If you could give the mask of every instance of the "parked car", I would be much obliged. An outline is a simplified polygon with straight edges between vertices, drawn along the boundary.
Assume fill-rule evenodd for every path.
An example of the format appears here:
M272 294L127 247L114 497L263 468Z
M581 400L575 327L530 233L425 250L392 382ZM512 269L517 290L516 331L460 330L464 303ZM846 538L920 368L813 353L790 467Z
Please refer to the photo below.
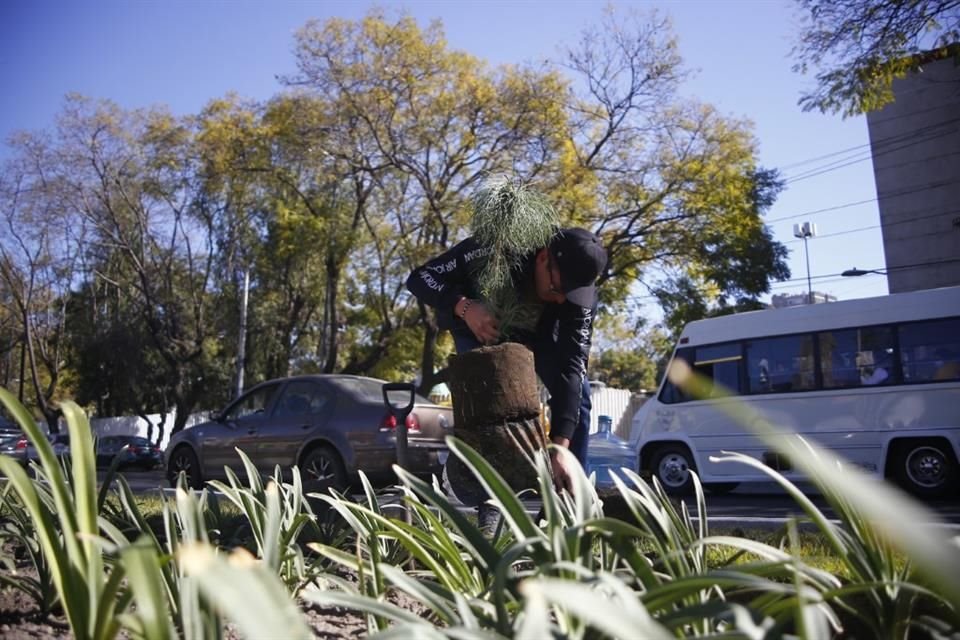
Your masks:
M151 470L163 464L163 454L160 447L151 443L148 439L142 437L130 435L113 435L98 438L96 444L96 461L98 466L107 467L111 464L116 456L120 456L119 468L137 467L146 470Z
M2 454L14 457L18 457L18 445L23 439L25 449L26 443L24 435L19 429L12 430L0 428L0 454Z
M59 458L70 457L70 445L69 434L65 433L47 433L46 436L50 442L53 448L54 455ZM24 436L17 445L18 450L20 453L20 460L22 464L27 465L32 461L39 462L39 456L35 447Z
M31 461L38 461L39 457L35 447L31 444L26 435L17 424L7 418L6 414L0 412L0 453L12 457L25 466ZM45 434L53 447L55 455L59 457L70 456L69 435L65 433L50 434Z
M4 438L22 435L22 431L19 425L12 420L8 418L2 407L0 407L0 438Z
M359 471L363 471L375 485L386 485L396 480L391 467L396 461L395 420L384 405L382 391L383 380L347 375L310 375L272 380L254 387L229 405L212 420L183 430L172 436L165 453L168 480L175 485L179 472L185 472L191 487L201 488L206 480L225 477L224 466L242 472L242 463L235 449L243 449L263 475L272 473L277 465L284 469L298 465L307 488L316 491L331 487L343 489L357 480ZM419 476L440 475L448 452L443 439L453 431L452 408L438 405L418 395L407 419L409 470Z

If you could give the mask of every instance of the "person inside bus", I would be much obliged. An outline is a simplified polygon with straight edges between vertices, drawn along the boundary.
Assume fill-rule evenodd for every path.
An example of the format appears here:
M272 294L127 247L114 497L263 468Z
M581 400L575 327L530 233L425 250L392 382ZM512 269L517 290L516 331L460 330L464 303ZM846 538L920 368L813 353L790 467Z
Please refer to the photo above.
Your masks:
M881 384L889 377L889 373L884 367L878 366L867 366L862 369L861 374L861 384L869 386Z
M767 358L761 358L758 363L758 389L765 391L769 391L771 387L769 362Z
M889 360L882 355L880 358L876 358L875 352L868 351L861 354L862 355L860 372L861 384L868 386L883 384L889 377Z
M950 352L947 348L942 347L935 350L935 364L936 368L932 376L932 380L940 381L960 378L960 357Z

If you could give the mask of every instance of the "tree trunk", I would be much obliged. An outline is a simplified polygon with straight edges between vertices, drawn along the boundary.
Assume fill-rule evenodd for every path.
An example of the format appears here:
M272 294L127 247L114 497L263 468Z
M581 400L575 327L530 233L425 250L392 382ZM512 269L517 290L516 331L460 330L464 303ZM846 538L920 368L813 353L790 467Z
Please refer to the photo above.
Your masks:
M324 296L323 329L321 340L326 342L322 346L321 364L323 373L332 373L336 371L336 363L338 355L338 327L337 306L339 275L339 268L332 260L328 260L326 267L326 287Z
M436 342L439 330L435 314L427 309L424 303L419 303L420 311L425 329L421 359L421 381L417 392L424 396L428 396L436 382L436 378L434 370L435 364Z
M540 402L532 352L522 345L508 343L463 353L451 358L447 383L452 395L454 418L454 435L480 453L508 483L516 491L537 487L536 470L532 463L532 454L546 446L546 439L540 421ZM447 466L447 476L453 492L465 504L477 504L486 498L477 481L455 455L450 455Z

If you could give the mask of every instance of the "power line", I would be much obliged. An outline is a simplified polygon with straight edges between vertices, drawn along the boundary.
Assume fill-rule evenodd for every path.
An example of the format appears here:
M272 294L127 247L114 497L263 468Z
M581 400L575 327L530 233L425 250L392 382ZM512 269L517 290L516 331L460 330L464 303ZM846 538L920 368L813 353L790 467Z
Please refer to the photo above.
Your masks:
M901 133L873 142L869 145L861 145L871 147L865 156L858 159L843 158L821 166L812 168L785 179L787 184L835 170L872 158L877 157L912 146L926 142L945 133L941 129L947 126L960 122L960 118L955 118ZM828 158L843 152L828 154ZM857 155L865 153L861 151ZM850 149L857 149L857 146ZM918 138L918 136L927 136Z
M895 144L892 137L889 145L876 145L868 152L855 159L844 158L820 167L816 167L785 179L785 184L789 184L827 173L868 160L875 159L891 153L929 142L947 133L955 133L957 129L949 131L937 131L943 126L960 121L960 118L923 129L912 131L899 136Z
M832 237L836 236L845 235L852 233L881 228L881 225L871 225L873 226L862 227L826 234L818 234L815 238L819 239ZM802 241L799 239L791 240L781 243L785 245L792 244Z
M866 160L874 160L886 153L890 153L901 150L914 145L929 141L932 137L911 143L895 149L891 149L886 152L872 154L856 160L817 172L791 179L786 181L787 184L828 173L841 168L862 162ZM930 160L943 158L959 154L956 152L947 152L949 153L907 161L893 165L889 165L881 167L884 170L896 168L919 162L929 162Z
M861 149L872 146L869 142L818 156L794 162L778 167L780 171L815 162L833 157ZM872 125L879 125L890 121L908 117L914 117L932 111L944 109L944 105L937 105L922 110L890 116L883 118L877 118L873 120Z
M887 273L940 265L947 264L951 264L960 262L960 258L949 258L919 263L889 266L885 268L869 269L863 270L868 272L875 271L886 271ZM842 276L842 274L822 274L824 275L811 276L811 279L818 280L818 284L822 284L826 282L845 280L850 276ZM793 278L781 281L771 284L770 289L796 286L796 283L806 281L806 277L800 278ZM838 276L840 276L840 280L829 280ZM875 275L887 275L881 273Z
M769 223L798 218L837 210L851 207L873 202L877 201L877 198L868 199L820 209L797 214L793 214L786 216L766 220L765 222Z
M764 220L766 224L799 218L856 206L877 201L878 198L868 199L820 209ZM890 199L912 194L954 184L952 181L940 181L942 182L930 183L905 189L898 192L894 192L883 194L880 197L884 199ZM902 215L909 215L909 213L901 214Z
M880 225L874 225L839 231L834 233L817 235L816 238L824 238L880 228L887 228L905 224L913 224L925 220L935 218L939 218L953 214L960 213L960 209L954 209L922 216L912 217L908 219L895 221ZM911 238L922 237L929 235L939 235L943 233L941 230L933 233L911 236ZM798 239L783 242L782 244L792 244L802 241ZM909 216L912 212L907 213Z
M780 171L815 162L844 154L870 146L870 143L866 143L861 145L858 145L805 160L792 163L778 167Z

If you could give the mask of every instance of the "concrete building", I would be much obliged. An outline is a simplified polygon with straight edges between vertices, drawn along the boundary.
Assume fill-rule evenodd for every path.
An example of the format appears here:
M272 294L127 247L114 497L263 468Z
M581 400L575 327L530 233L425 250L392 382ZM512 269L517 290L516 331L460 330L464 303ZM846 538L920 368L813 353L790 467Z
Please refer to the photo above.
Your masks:
M798 306L808 304L808 293L799 293L795 294L776 294L771 297L771 306L774 308L780 308ZM832 302L837 301L836 296L814 290L811 294L813 304L821 303Z
M889 291L893 293L960 284L960 66L951 57L923 64L922 70L893 82L895 102L867 115L884 248Z

